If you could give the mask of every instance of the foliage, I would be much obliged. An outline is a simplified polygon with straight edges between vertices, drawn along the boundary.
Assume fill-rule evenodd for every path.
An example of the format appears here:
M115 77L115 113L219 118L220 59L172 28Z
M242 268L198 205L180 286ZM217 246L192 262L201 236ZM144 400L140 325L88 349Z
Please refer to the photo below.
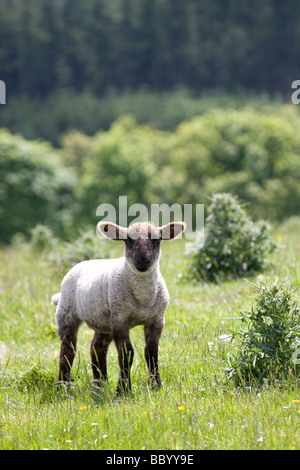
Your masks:
M18 378L17 385L20 390L24 390L25 389L31 392L36 388L45 388L45 392L49 394L49 392L54 385L53 375L50 370L45 367L42 363L33 363L24 373L20 374L20 377Z
M50 248L54 246L55 240L52 232L49 227L44 225L39 224L31 230L30 248L31 247L34 251L42 251Z
M251 202L250 210L258 217L280 220L299 211L300 191L299 187L300 169L297 156L300 149L299 129L300 120L295 107L282 106L278 111L267 109L256 110L250 106L236 110L230 109L212 109L180 125L176 130L170 165L181 177L181 183L177 189L178 199L198 202L215 192L228 192L238 195L243 201Z
M248 107L236 110L212 109L197 117L182 123L173 133L157 130L148 125L137 125L134 119L128 116L123 117L116 121L108 131L98 133L91 143L90 151L94 156L83 160L85 165L80 170L82 175L79 186L80 196L86 205L86 214L102 202L107 202L117 205L118 195L128 195L128 204L138 202L147 204L154 203L206 203L212 193L221 192L229 192L237 195L242 201L251 203L249 210L254 217L268 218L272 220L280 220L297 213L300 208L300 187L299 183L300 177L297 155L300 149L299 133L300 119L294 108L282 107L277 110L257 109Z
M292 287L286 282L277 281L256 285L257 295L254 299L254 304L249 312L241 312L241 321L245 327L238 331L233 331L233 340L237 339L236 351L229 358L230 367L227 372L229 378L234 378L237 384L242 383L246 384L257 383L261 384L275 380L286 380L289 374L299 374L299 365L293 364L292 359L295 339L299 339L300 329L299 316L300 312L299 299Z
M148 125L137 126L133 118L129 116L124 116L115 122L107 132L101 131L95 136L92 146L93 157L85 160L78 189L80 199L86 208L86 213L95 213L98 205L102 203L110 203L118 208L119 195L128 197L128 205L138 202L146 204L150 202L147 193L147 185L156 174L158 167L164 163L166 159L164 155L168 149L168 135L152 128Z
M0 152L1 156L0 163L0 239L6 243L15 232L28 233L37 223L49 225L55 232L62 234L68 228L69 218L69 209L72 205L72 189L76 180L74 172L60 164L50 144L37 141L28 141L20 136L14 136L6 130L0 130Z
M108 130L100 130L93 137L75 129L61 137L61 149L55 149L48 143L40 141L29 141L18 135L14 135L5 130L0 131L1 176L0 187L0 219L1 225L0 236L1 242L7 242L18 232L23 233L28 237L30 230L38 224L48 225L55 236L60 236L69 239L72 232L77 234L84 225L97 224L96 209L102 203L113 204L118 211L119 196L127 196L129 206L134 203L153 204L207 204L212 193L229 193L237 195L242 202L249 202L249 214L255 219L259 218L280 221L300 212L300 173L298 159L300 148L299 128L300 120L294 105L270 108L211 109L198 116L183 122L172 132L160 130L149 124L138 124L133 116L123 116L116 120Z
M77 174L81 175L84 165L84 161L92 158L92 146L93 138L86 135L81 132L76 130L72 130L72 131L66 134L61 137L62 148L59 154L63 162L66 166L71 167L76 170Z
M273 250L275 245L267 231L269 226L264 222L253 222L239 202L237 198L227 193L213 195L211 199L211 203L208 209L208 214L205 237L205 244L192 255L191 273L198 279L203 279L209 281L217 281L235 277L244 276L262 271L266 266L266 256Z
M246 105L258 110L271 105L272 109L277 110L284 102L280 96L271 99L267 94L250 94L245 92L234 95L230 95L220 91L207 91L195 94L185 87L179 87L173 90L161 91L152 90L143 87L132 91L126 90L110 89L104 96L89 91L77 92L68 88L53 91L45 98L31 98L27 95L15 95L10 97L1 115L1 125L20 133L27 139L43 138L57 147L65 146L64 135L71 133L75 130L80 130L83 135L92 136L97 133L99 129L108 130L114 122L122 115L132 115L139 124L149 123L161 130L174 131L181 122L203 114L212 108L225 109L238 109ZM79 142L81 149L83 142Z
M203 2L192 0L188 2L155 0L130 0L122 1L87 0L83 2L74 0L72 9L69 0L31 0L27 2L16 0L2 0L0 4L0 39L1 77L17 95L24 94L32 98L48 96L52 91L66 88L81 92L87 89L98 95L112 88L133 90L142 85L157 90L172 89L178 85L190 87L197 90L210 89L225 89L231 92L245 88L273 93L290 91L292 77L297 78L298 70L294 58L299 55L299 35L298 30L299 4L294 0L290 0L287 5L280 2L255 2L232 0L225 10L223 1Z
M108 250L101 245L101 241L97 238L96 233L91 230L89 231L82 231L76 239L72 242L60 242L49 254L49 260L61 271L66 271L79 262L91 259L103 258L107 258L109 254Z

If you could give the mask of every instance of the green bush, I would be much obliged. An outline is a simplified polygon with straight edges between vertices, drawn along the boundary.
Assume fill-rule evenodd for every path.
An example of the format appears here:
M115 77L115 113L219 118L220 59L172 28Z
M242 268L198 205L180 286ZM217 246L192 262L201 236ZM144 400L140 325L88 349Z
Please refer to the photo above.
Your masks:
M31 234L30 247L35 251L42 251L50 248L54 246L55 240L52 232L50 228L44 225L40 224L39 224L31 230Z
M293 357L295 350L295 343L300 344L299 338L300 332L300 312L299 299L292 287L285 281L281 283L277 281L261 285L256 285L257 295L254 299L254 304L249 312L241 312L241 321L245 328L231 332L236 343L235 352L229 355L229 367L226 371L228 378L235 380L237 384L261 384L275 380L284 380L291 374L296 375L300 373L299 364L294 364Z
M79 131L73 131L61 137L62 149L54 149L49 143L40 141L28 141L19 135L12 135L6 130L0 130L0 241L6 243L18 232L29 238L31 229L38 224L49 226L56 237L69 238L71 232L89 224L97 225L96 210L101 203L111 203L118 209L119 196L127 196L128 206L135 203L142 203L148 206L153 203L206 204L212 193L229 193L237 195L242 202L250 202L248 212L252 216L277 222L300 212L300 166L298 160L300 148L299 128L300 118L294 106L283 106L276 108L208 109L208 105L202 108L198 116L181 123L175 131L169 132L156 129L148 124L138 124L132 116L123 116L116 120L108 130L98 131L92 138ZM143 94L139 94L139 100L143 103ZM60 130L65 133L69 128Z
M72 243L68 242L60 243L49 255L50 260L56 267L62 271L68 271L71 267L80 262L91 259L105 258L109 257L110 252L108 250L101 241L97 238L96 233L91 230L89 231L81 231L80 235Z
M49 143L38 141L26 141L23 137L11 134L6 130L0 130L0 241L9 242L12 236L17 232L23 233L29 236L30 230L38 224L48 225L56 234L64 234L71 222L71 211L76 212L76 203L74 205L73 190L76 180L75 173L69 168L64 167L60 162L54 150Z
M193 276L197 279L203 279L206 281L220 281L241 276L244 276L262 271L266 266L267 261L266 257L274 248L274 243L270 235L268 235L268 225L264 222L253 222L239 202L238 199L230 194L225 193L212 195L211 203L208 209L208 215L205 228L205 244L192 255L191 271Z
M93 138L88 136L77 130L73 130L61 138L62 148L59 152L59 154L65 166L71 167L75 170L78 175L81 175L84 167L85 161L93 157L92 148Z
M176 199L180 202L206 202L206 198L215 192L236 194L240 199L251 203L249 210L253 215L272 220L281 220L291 215L299 213L300 207L300 167L299 162L300 140L299 136L300 118L295 106L290 105L277 110L265 107L259 110L252 107L237 109L210 109L202 114L180 124L174 134L173 146L169 162L174 178L167 180L165 186L165 202L174 196L173 179L176 183ZM157 188L161 185L159 176L156 181Z
M118 207L119 196L128 196L128 205L135 203L149 203L148 192L149 181L155 177L157 170L165 161L168 143L168 134L156 130L147 125L137 126L135 120L129 116L124 116L116 121L108 131L100 131L94 138L92 146L93 157L84 160L82 175L79 182L78 194L86 213L94 215L99 204L108 203Z

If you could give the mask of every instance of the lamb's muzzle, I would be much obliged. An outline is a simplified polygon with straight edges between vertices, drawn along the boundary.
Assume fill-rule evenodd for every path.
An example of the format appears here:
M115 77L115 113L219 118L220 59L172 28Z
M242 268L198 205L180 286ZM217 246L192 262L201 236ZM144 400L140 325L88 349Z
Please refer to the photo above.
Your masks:
M160 247L161 240L170 240L179 236L185 229L184 222L174 222L161 227L156 227L148 222L136 224L126 228L107 222L101 222L97 227L100 233L112 240L123 240L125 247L124 257L108 260L92 260L79 263L70 270L63 280L60 294L53 295L51 304L56 305L56 319L59 335L62 342L61 346L59 370L59 381L70 381L70 373L76 350L78 328L83 321L95 331L91 346L91 357L94 380L107 380L106 358L109 345L113 339L117 346L120 373L120 377L117 392L131 389L130 373L134 352L129 335L129 330L138 325L143 325L145 334L145 357L148 367L150 380L158 386L162 385L158 369L158 344L165 321L165 313L169 300L168 290L159 269Z

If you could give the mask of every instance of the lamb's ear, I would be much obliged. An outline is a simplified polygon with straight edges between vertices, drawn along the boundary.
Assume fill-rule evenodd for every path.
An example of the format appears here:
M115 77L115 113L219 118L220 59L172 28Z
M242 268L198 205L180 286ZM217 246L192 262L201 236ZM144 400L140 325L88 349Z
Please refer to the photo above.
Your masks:
M174 239L178 237L184 232L186 228L186 224L183 222L172 222L166 225L165 225L160 228L160 238L163 240L169 240Z
M113 240L126 240L128 235L128 229L117 225L113 223L109 222L98 222L97 227L98 231L107 238Z

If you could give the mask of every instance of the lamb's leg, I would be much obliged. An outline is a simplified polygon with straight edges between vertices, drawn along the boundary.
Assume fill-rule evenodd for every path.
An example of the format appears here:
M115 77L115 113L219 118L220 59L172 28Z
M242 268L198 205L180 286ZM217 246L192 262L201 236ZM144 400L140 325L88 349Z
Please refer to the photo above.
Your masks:
M58 381L69 382L70 380L70 376L71 370L76 352L76 346L77 340L76 336L71 338L66 338L61 344L60 355L59 366Z
M107 354L109 346L112 340L112 334L103 334L95 332L90 348L91 359L91 363L92 367L94 380L102 380L107 381Z
M58 332L62 342L60 352L59 366L58 381L69 382L71 370L76 352L77 337L78 329L80 325L80 321L69 316L63 314L63 312L59 311L56 317L57 318Z
M123 325L116 327L116 325L113 329L113 338L116 344L117 349L118 353L118 357L120 372L120 377L117 389L117 394L121 394L127 391L131 391L131 383L130 372L133 360L134 350L130 341L129 335L129 331L128 327Z
M159 387L161 386L161 381L158 368L158 347L159 341L163 327L164 326L151 325L144 328L146 345L145 348L145 359L148 367L149 373L149 382Z

